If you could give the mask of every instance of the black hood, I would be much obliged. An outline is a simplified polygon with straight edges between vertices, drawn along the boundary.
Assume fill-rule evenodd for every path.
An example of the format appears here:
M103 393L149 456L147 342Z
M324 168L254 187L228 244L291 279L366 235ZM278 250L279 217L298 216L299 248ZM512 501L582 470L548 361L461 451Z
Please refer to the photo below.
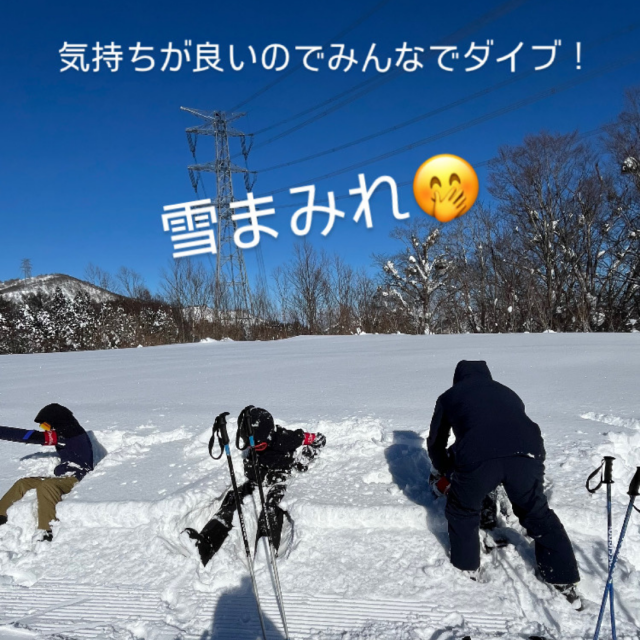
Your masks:
M482 378L491 380L492 378L490 371L485 361L470 361L462 360L457 364L454 375L453 384L455 384L465 379L473 377L474 378Z
M58 434L67 437L72 437L84 432L84 431L72 413L69 409L57 403L53 403L48 405L41 409L33 421L39 424L45 422L49 424Z
M272 416L267 410L250 405L243 409L238 418L238 425L239 429L243 429L244 420L248 413L250 421L254 431L254 438L256 445L266 441L275 427L275 424Z

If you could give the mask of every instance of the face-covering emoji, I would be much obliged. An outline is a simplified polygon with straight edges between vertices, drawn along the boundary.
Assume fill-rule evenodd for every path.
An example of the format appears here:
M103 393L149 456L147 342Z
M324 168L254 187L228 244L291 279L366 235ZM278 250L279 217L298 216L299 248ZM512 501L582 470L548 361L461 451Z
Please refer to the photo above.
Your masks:
M462 215L468 211L474 203L477 197L479 189L479 184L477 176L471 165L463 159L454 155L443 154L432 157L421 165L416 173L413 184L414 196L419 206L428 214L434 217L441 222L447 222Z

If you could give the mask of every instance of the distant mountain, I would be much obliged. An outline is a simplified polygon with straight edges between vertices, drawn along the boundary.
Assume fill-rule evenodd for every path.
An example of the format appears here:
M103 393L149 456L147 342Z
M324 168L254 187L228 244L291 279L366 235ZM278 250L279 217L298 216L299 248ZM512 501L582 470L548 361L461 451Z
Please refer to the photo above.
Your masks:
M16 279L0 282L0 296L15 302L19 302L27 296L40 292L51 296L55 291L56 287L60 287L63 294L68 298L72 298L80 291L85 291L94 302L100 302L118 300L124 297L92 284L65 274L48 274L22 279Z

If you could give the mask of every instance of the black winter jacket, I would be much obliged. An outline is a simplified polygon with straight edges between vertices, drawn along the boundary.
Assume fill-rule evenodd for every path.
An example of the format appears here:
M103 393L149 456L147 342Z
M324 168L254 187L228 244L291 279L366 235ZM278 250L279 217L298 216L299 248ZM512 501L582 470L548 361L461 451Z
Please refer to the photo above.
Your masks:
M0 426L0 439L31 444L54 446L62 462L54 469L55 476L63 476L71 473L80 481L89 471L93 470L93 452L91 442L86 432L80 425L70 410L63 406L55 403L46 406L39 412L34 421L39 424L46 422L52 427L52 431L43 431L29 430Z
M305 445L307 434L301 429L289 430L275 424L273 418L269 412L260 408L249 406L242 413L238 420L240 429L247 410L254 430L254 437L257 459L263 473L270 471L288 473L296 466L296 450ZM253 479L253 470L249 459L245 458L244 464L245 474L249 479ZM322 436L321 443L317 440L312 446L324 446L324 437Z
M522 455L544 460L545 452L540 429L526 414L524 404L518 395L507 387L493 380L486 361L459 361L456 368L452 387L438 398L431 423L427 444L433 466L441 473L448 473L453 467L458 468L496 458ZM452 428L456 440L448 452L447 441Z

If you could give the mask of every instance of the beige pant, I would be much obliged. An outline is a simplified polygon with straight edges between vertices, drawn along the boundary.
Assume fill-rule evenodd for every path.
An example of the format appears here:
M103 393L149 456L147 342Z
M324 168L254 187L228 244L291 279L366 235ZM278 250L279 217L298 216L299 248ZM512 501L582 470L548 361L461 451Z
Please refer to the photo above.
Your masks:
M56 506L64 494L69 493L78 481L76 477L47 478L37 477L27 477L17 481L0 500L0 515L6 516L8 508L18 501L30 490L35 489L37 494L38 510L38 529L49 530L51 521L56 519Z

